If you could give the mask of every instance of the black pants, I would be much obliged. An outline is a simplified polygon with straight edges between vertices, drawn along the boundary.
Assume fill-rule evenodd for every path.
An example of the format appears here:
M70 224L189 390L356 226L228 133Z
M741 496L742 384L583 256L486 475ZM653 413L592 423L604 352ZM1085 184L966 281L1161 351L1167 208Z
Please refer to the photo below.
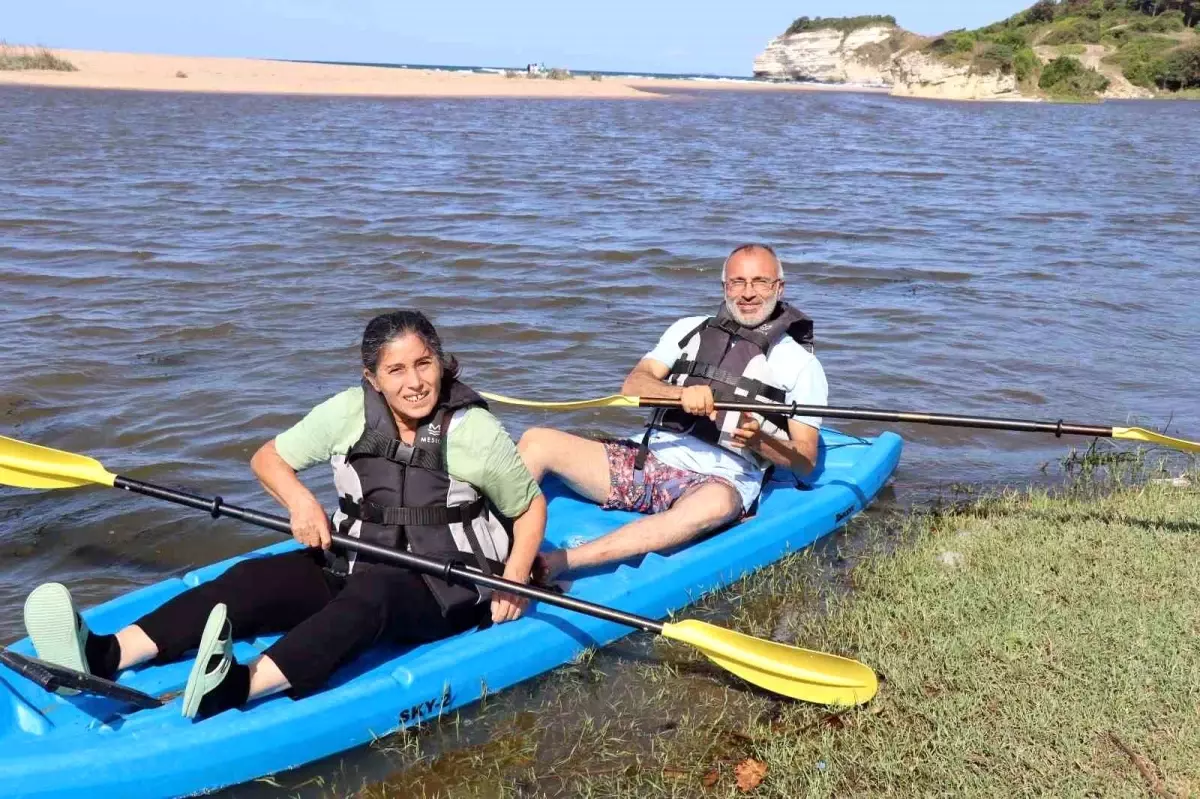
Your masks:
M419 574L386 564L358 564L350 577L340 577L324 569L324 554L317 548L243 560L215 579L179 595L136 622L160 650L155 662L171 663L198 646L204 624L215 603L225 603L234 636L240 640L273 633L287 633L265 652L289 681L293 697L308 695L323 686L332 672L376 643L415 644L440 639L478 625L488 605L482 604L447 620Z

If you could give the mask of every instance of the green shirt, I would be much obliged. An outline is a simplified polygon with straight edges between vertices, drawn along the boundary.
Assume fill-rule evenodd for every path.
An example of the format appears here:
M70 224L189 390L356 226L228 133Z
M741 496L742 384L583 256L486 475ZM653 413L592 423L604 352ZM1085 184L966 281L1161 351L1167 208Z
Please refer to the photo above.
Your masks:
M448 433L446 445L446 469L454 478L471 484L491 501L503 515L513 519L524 513L540 490L522 461L510 437L496 418L484 408L472 407L467 410ZM341 392L317 406L295 425L275 438L277 453L296 471L301 471L338 455L345 455L365 431L364 394L362 387L354 387Z

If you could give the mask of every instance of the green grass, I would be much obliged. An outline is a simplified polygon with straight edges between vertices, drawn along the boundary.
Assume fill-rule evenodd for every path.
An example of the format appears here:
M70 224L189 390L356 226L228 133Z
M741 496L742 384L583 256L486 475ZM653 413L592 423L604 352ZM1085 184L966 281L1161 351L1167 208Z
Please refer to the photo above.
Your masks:
M1162 36L1142 35L1124 39L1115 52L1104 59L1106 63L1118 65L1126 78L1133 84L1147 88L1154 88L1165 67L1164 57L1167 52L1178 46L1178 41Z
M0 42L0 69L5 71L30 70L78 71L76 67L69 61L58 56L45 47L31 47L9 44Z
M1185 17L1177 0L1161 0L1146 14L1122 0L1062 0L1058 2L1044 0L1006 19L977 29L952 31L926 42L922 49L952 65L970 64L973 72L1015 72L1023 92L1037 95L1043 66L1026 49L1033 45L1058 46L1060 54L1082 54L1084 44L1101 44L1119 50L1105 61L1119 66L1127 80L1145 88L1187 88L1200 83L1200 61L1180 54L1178 48L1197 41L1194 18ZM1053 100L1095 100L1102 78L1077 74L1057 87L1041 86Z
M1059 45L1076 43L1091 44L1099 43L1102 36L1102 28L1096 20L1078 17L1068 17L1053 23L1039 43L1047 45Z
M898 23L893 15L863 15L851 17L818 17L812 18L805 16L800 17L793 22L786 31L784 35L789 35L804 32L829 29L847 33L867 27L878 26L894 26Z
M392 739L406 767L390 780L367 788L363 796L507 796L660 797L735 796L734 767L748 757L767 764L767 776L753 797L929 796L1189 796L1200 790L1200 484L1109 484L1102 477L1113 465L1093 461L1083 479L1057 497L1042 490L1010 493L890 518L841 551L845 563L830 573L812 554L799 555L688 611L690 617L718 613L737 629L854 657L876 668L884 678L878 698L862 709L836 710L786 701L746 688L682 645L657 641L650 660L591 657L552 676L544 704L493 718L488 738L438 757L420 753L429 730Z

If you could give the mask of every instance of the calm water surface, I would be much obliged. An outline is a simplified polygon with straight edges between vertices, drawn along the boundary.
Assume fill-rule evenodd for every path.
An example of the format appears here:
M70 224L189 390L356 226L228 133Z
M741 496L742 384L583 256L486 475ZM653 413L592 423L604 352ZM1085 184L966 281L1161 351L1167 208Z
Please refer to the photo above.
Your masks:
M430 313L475 387L533 398L580 398L615 392L630 368L675 318L716 309L721 257L747 239L773 242L787 263L789 299L813 316L833 403L1122 424L1130 419L1200 436L1194 393L1200 348L1196 261L1200 246L1200 104L1114 102L1096 106L935 104L872 95L714 92L659 102L321 99L86 92L3 88L0 102L0 433L96 456L112 470L269 508L246 466L252 451L318 402L357 380L356 349L363 323L378 311L416 306ZM0 640L17 637L22 597L44 579L67 581L84 605L274 540L266 533L103 489L37 494L0 488ZM910 427L895 496L907 502L955 482L1029 482L1066 452L1067 443L1035 436ZM602 411L563 415L501 411L514 436L533 423L632 433L641 419L630 412ZM325 473L310 482L329 496Z

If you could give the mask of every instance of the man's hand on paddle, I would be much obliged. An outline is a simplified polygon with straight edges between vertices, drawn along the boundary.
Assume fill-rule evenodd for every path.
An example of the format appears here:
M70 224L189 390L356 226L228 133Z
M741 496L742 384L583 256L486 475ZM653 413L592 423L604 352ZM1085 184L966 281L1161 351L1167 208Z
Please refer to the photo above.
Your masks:
M707 417L716 422L717 414L714 408L714 397L710 386L704 385L683 387L680 397L683 410L690 414Z
M327 550L331 547L331 523L320 503L315 498L310 496L310 501L301 502L294 508L289 508L291 529L294 539L307 547L320 547Z
M755 414L742 413L739 421L739 425L731 434L730 446L736 448L743 448L750 447L752 440L761 432L761 424Z

